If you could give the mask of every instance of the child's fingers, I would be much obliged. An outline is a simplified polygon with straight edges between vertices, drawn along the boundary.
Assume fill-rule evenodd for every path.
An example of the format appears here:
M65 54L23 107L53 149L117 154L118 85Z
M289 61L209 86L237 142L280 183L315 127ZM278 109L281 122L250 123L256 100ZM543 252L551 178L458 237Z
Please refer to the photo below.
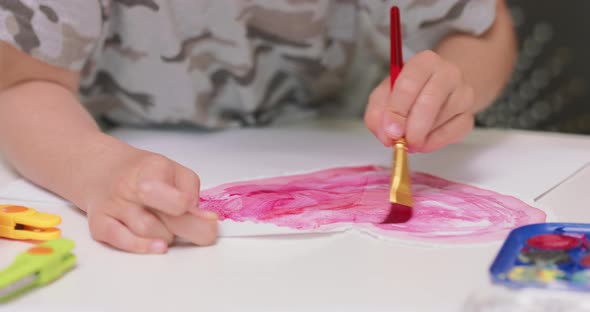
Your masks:
M385 146L390 147L392 144L392 140L383 130L383 115L389 100L390 88L390 79L386 78L373 90L369 97L367 107L364 118L364 121L367 127Z
M120 208L111 213L111 216L125 224L135 235L146 238L160 239L168 243L174 242L174 234L170 232L160 219L152 213L144 208L132 205L125 207L117 207Z
M435 129L439 127L457 115L465 112L469 112L474 105L475 97L474 90L471 86L465 85L461 85L452 93L447 102L442 108L435 122L433 129Z
M136 192L137 200L143 205L171 215L182 215L189 209L192 203L190 196L179 191L175 186L175 162L161 155L153 154L144 158L139 167L139 171L136 180Z
M121 250L137 253L165 253L167 249L167 245L165 241L158 239L141 238L134 234L125 226L110 216L100 214L89 216L89 222L92 235L93 238L98 241L103 242Z
M194 244L203 246L212 244L216 241L217 235L217 218L212 216L210 219L202 217L198 217L192 214L186 214L182 216L175 216L159 215L169 229L173 230L175 235Z
M191 198L193 198L193 203L189 210L194 216L206 219L213 220L217 220L218 218L217 214L211 211L207 211L199 209L198 205L199 201L200 185L200 179L198 175L191 170L181 165L177 164L176 177L176 184L179 189L187 194L190 194Z
M473 129L474 123L474 116L470 113L464 113L456 116L430 133L422 149L423 152L431 152L450 144L456 143L460 141Z
M198 203L200 187L200 178L194 171L179 164L175 164L175 184L178 189L182 192L188 195L192 200L192 206L188 209L195 209L198 207Z
M385 133L393 140L400 139L406 132L406 120L414 103L421 91L430 79L436 66L440 61L440 57L435 53L431 51L424 51L413 57L405 66L396 80L383 116L382 125Z
M421 91L412 107L407 120L406 133L406 138L410 147L420 150L425 141L427 136L434 126L435 121L442 107L446 103L454 89L458 87L461 81L459 69L450 65L443 65L443 67L438 69L433 75Z
M138 196L140 203L151 208L165 213L171 215L179 216L183 214L194 206L194 198L187 194L166 183L158 181L150 181L146 182L142 182L139 186Z

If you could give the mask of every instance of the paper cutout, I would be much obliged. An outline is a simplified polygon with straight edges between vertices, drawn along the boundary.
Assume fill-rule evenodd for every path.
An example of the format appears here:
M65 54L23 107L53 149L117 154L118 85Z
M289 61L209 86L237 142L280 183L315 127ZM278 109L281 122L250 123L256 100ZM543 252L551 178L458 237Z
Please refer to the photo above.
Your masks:
M546 221L545 213L515 198L479 188L449 181L423 173L412 173L412 179L415 204L413 218L405 224L379 224L387 215L389 207L388 198L390 169L372 166L331 169L304 174L225 184L202 192L200 206L204 209L214 211L224 220L261 222L305 230L323 230L340 227L351 227L380 237L428 242L449 243L480 243L503 239L511 229L522 225Z

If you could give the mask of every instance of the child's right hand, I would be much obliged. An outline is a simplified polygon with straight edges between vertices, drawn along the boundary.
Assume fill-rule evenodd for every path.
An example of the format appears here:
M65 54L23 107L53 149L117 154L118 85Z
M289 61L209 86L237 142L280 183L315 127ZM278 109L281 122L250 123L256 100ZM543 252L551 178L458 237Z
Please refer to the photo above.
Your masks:
M178 237L198 245L209 245L215 241L217 234L217 214L198 209L198 204L200 183L199 178L193 171L163 156L128 147L122 151L118 151L116 157L106 157L117 161L106 166L96 166L97 170L91 176L89 185L90 189L85 197L82 209L87 212L91 234L94 239L126 251L137 253L164 253L174 238Z

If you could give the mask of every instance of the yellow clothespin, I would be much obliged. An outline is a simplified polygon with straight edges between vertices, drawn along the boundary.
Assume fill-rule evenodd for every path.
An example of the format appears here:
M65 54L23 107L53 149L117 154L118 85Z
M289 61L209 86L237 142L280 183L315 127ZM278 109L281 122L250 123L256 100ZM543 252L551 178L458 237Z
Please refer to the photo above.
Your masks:
M10 205L0 205L0 237L9 238L19 240L32 240L45 241L60 238L61 232L57 227L61 222L61 218L53 214L38 212L31 208L22 206Z

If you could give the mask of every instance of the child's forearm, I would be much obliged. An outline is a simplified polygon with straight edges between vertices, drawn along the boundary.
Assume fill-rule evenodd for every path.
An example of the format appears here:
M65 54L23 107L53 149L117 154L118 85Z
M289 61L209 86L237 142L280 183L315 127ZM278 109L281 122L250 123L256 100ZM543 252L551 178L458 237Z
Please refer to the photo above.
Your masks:
M502 90L505 84L510 77L516 56L516 40L509 12L503 0L498 0L495 23L483 36L476 37L460 34L451 35L439 44L435 51L442 57L455 64L463 71L464 78L474 89L476 98L474 112L481 111L491 104Z
M117 150L124 149L123 144L101 133L93 120L79 103L72 92L56 83L38 81L18 84L0 92L0 149L17 170L27 178L38 184L79 204L88 188L86 185L90 175L100 174L102 164L112 157Z
M196 244L205 245L214 243L217 235L217 215L197 209L199 184L199 178L194 172L162 156L137 149L105 134L101 133L93 120L75 98L73 85L31 80L0 88L0 147L14 166L28 179L62 196L87 213L90 232L94 239L123 250L139 253L164 253L176 236Z

